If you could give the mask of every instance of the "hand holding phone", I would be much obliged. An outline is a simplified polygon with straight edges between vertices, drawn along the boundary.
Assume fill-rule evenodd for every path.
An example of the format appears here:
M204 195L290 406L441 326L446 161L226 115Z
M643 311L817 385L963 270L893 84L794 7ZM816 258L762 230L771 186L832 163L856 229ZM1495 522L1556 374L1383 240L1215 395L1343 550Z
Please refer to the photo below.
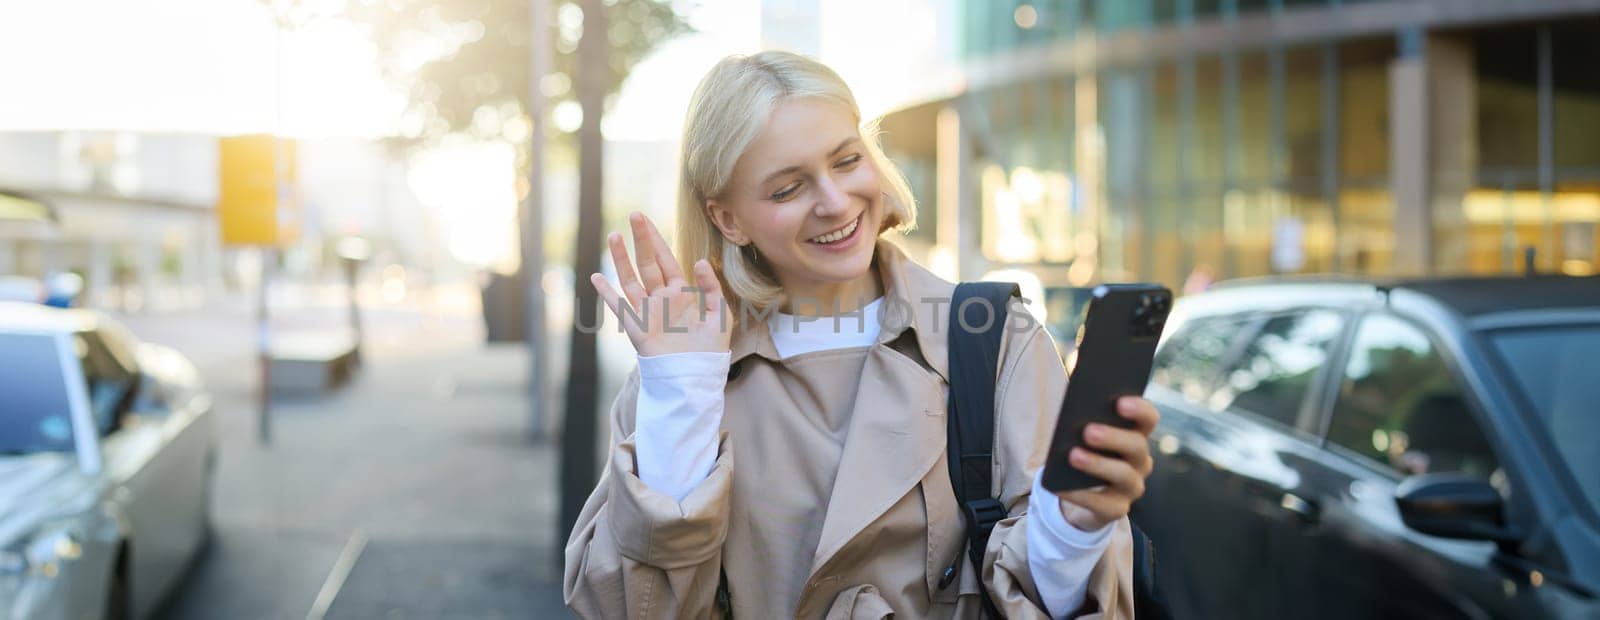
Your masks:
M1121 458L1110 446L1129 439L1121 433L1098 433L1109 438L1095 447L1085 443L1085 431L1094 423L1109 431L1116 429L1137 429L1139 416L1129 417L1118 413L1118 401L1120 397L1142 395L1149 380L1154 351L1171 308L1172 298L1170 290L1155 284L1112 284L1094 289L1086 317L1080 328L1075 362L1042 475L1044 488L1060 493L1104 485L1108 482L1082 470L1119 471L1122 466L1108 461ZM1148 443L1126 448L1140 453L1148 461ZM1129 467L1148 467L1148 462L1125 464ZM1137 491L1142 495L1142 476L1147 470L1141 472ZM1082 468L1073 466L1075 461L1083 463Z

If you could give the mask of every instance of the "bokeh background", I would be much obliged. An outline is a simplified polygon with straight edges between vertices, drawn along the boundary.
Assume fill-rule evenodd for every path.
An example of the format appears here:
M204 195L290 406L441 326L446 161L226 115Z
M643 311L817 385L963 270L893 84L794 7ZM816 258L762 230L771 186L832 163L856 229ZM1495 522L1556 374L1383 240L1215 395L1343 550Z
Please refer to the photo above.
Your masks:
M177 617L297 617L312 609L358 535L364 549L320 612L353 617L560 614L559 548L580 500L594 482L606 428L596 419L633 363L631 346L610 328L587 336L573 326L596 307L583 276L610 269L600 239L636 210L673 225L678 133L696 80L722 56L779 47L815 56L842 74L922 204L916 230L900 241L912 255L949 279L1017 279L1061 340L1088 284L1143 279L1191 293L1223 279L1290 274L1422 275L1597 272L1600 253L1600 2L1577 0L202 0L0 2L0 276L49 282L71 273L81 282L75 304L122 320L140 337L176 347L198 363L218 401L221 459L212 508L219 536L160 613ZM346 387L262 401L259 352L354 336L362 367ZM266 143L268 197L263 204L235 204L229 188L253 171L228 163L228 145ZM227 209L265 208L278 227L266 242L238 243L225 234Z

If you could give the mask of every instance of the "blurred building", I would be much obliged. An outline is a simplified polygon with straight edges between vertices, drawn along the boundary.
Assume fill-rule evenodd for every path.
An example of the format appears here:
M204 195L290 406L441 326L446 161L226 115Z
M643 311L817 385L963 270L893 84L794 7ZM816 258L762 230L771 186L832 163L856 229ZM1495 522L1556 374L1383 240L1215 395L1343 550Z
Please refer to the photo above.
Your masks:
M1042 0L1036 1L930 0L943 38L926 50L927 66L886 68L885 81L912 74L918 83L883 121L887 148L904 167L924 208L914 242L966 279L1004 267L1025 267L1053 287L1104 280L1148 279L1177 288L1199 270L1219 278L1284 273L1333 272L1391 274L1520 272L1530 248L1539 271L1584 274L1600 269L1600 73L1600 2L1572 0Z
M48 205L54 217L41 223L0 220L0 274L43 278L68 271L84 277L83 303L89 306L160 310L197 306L221 294L229 282L253 286L255 255L228 251L221 243L216 214L219 186L218 138L210 135L113 131L36 131L0 133L0 192L10 192ZM435 254L437 228L407 186L407 164L382 143L352 137L301 141L298 150L299 186L296 191L305 224L302 242L284 252L282 273L299 277L334 277L332 242L342 235L362 235L374 241L386 262L431 267L449 259Z
M0 188L18 192L48 205L55 215L52 221L24 226L0 222L0 275L21 275L41 278L70 271L84 277L83 302L95 306L172 308L195 304L220 285L222 253L216 236L213 206L217 187L215 173L195 175L194 170L216 170L215 138L175 134L138 134L118 132L43 131L0 133Z

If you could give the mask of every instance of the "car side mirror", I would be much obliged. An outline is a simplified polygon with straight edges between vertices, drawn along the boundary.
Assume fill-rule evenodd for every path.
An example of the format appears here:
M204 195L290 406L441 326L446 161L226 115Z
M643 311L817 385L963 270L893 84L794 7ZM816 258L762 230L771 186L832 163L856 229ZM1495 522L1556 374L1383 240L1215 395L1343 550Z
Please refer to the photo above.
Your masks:
M1411 476L1403 480L1396 489L1396 500L1402 519L1407 526L1421 533L1447 538L1492 541L1503 544L1514 543L1520 540L1521 534L1515 527L1507 524L1504 515L1504 501L1499 492L1484 479L1459 473L1441 473Z

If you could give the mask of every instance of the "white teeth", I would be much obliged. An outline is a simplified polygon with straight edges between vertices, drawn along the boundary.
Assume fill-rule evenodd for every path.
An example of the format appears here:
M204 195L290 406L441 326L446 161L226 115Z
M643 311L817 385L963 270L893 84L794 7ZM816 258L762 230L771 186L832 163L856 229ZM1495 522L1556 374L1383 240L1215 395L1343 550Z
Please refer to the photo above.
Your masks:
M810 241L821 244L826 244L835 242L844 239L852 234L861 221L859 217L845 227L837 231L813 238Z

